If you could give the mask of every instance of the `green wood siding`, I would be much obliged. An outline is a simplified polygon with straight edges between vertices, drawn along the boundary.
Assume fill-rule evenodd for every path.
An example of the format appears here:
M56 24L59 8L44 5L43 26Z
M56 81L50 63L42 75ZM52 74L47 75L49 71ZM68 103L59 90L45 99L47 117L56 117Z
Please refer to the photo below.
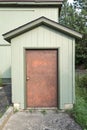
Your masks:
M26 88L25 80L26 76L25 72L25 68L26 64L24 62L25 58L24 53L24 48L34 48L38 49L42 48L46 49L47 48L58 48L59 52L58 58L59 76L59 86L58 84L59 90L59 107L60 109L64 109L64 105L67 104L72 104L73 102L74 88L73 90L74 84L74 49L74 43L75 45L73 38L63 34L57 31L51 29L45 26L40 26L15 38L14 37L11 41L12 49L12 92L13 98L12 96L13 103L19 103L21 108L24 108L26 103L25 100L25 86Z

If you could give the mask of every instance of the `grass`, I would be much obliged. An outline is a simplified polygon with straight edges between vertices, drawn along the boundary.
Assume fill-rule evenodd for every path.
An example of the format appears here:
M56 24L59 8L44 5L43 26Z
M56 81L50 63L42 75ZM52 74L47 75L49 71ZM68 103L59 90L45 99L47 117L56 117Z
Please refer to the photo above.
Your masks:
M3 112L0 112L0 119L2 117L7 110L9 106L7 106L5 107Z
M47 114L46 110L42 110L41 112L44 116L45 115Z
M3 115L3 113L0 113L0 119Z
M76 102L73 109L70 111L71 116L74 118L77 123L79 123L83 130L87 130L87 88L86 83L87 85L87 80L83 80L86 79L87 79L87 75L80 77L76 76Z
M33 110L31 109L28 110L30 111L28 112L33 113Z
M2 78L0 78L0 88L2 85Z
M17 113L19 110L16 108L14 108L14 113Z

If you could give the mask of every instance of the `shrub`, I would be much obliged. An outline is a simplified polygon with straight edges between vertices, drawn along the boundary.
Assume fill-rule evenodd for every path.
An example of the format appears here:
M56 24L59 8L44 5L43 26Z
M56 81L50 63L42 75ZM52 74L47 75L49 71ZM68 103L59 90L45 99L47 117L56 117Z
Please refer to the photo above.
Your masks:
M79 90L81 90L76 93L80 92L79 93L79 96L80 94L82 98L83 97L86 101L87 99L87 74L84 75L79 77L77 77L76 82L77 90L79 86Z
M87 90L87 75L83 75L85 76L76 76L76 101L74 106L72 110L68 112L70 113L70 115L74 118L76 122L80 124L83 129L83 130L87 130L87 91L84 91L84 89Z
M79 80L80 84L80 87L85 88L87 89L87 74L85 75L81 77L80 78L80 82Z
M75 119L82 127L83 128L87 128L87 104L83 97L79 96L76 98L76 104L74 106L72 114Z
M0 77L0 88L2 85L2 79Z
M80 67L82 69L87 69L87 46L83 46L83 44L76 44L76 56L75 54L76 58L75 56L76 62L76 68Z

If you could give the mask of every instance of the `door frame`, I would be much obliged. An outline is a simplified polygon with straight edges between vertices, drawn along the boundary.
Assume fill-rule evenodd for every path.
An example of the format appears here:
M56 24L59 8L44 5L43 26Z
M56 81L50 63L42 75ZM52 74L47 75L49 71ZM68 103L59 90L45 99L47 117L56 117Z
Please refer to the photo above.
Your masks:
M57 78L58 80L57 80L57 97L58 99L57 99L57 107L55 107L55 108L59 108L59 105L60 105L60 47L59 48L48 48L46 47L46 48L30 48L30 47L23 47L23 67L24 67L24 108L27 109L28 107L27 107L27 89L26 88L27 88L27 81L26 80L27 77L26 77L27 76L27 66L26 66L26 50L57 50ZM41 109L43 109L43 107ZM47 109L47 106L46 109ZM52 108L52 107L51 107ZM54 108L54 107L53 108ZM44 109L45 109L45 108Z

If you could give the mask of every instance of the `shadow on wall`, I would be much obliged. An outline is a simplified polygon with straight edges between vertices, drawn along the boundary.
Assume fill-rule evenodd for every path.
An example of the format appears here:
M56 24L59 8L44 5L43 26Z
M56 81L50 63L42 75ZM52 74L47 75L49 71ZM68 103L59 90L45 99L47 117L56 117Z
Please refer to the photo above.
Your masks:
M4 113L8 106L12 104L12 99L11 101L12 96L11 89L11 67L9 67L4 73L0 74L0 78L2 78L2 85L0 89L0 113Z
M11 96L12 98L11 89L11 84L3 86L0 90L0 113L4 113L8 106L12 104Z
M7 69L6 70L6 71L2 73L2 78L11 78L11 66Z

